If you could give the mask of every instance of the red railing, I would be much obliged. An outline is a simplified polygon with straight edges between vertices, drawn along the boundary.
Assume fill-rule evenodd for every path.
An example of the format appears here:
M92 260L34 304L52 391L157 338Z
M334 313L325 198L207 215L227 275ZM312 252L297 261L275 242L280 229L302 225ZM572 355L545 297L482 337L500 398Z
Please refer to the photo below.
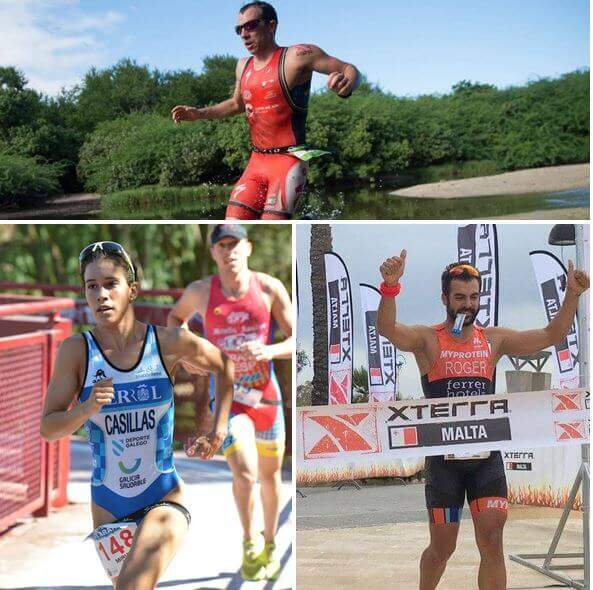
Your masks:
M46 392L59 344L72 333L72 322L57 315L63 310L75 307L71 299L7 295L0 295L0 531L10 527L19 518L27 514L48 515L50 507L64 506L67 502L67 486L69 467L69 439L48 443L40 437L40 420Z
M1 347L0 354L0 532L25 514L47 515L50 506L57 507L67 503L66 489L69 469L69 438L49 444L39 438L39 422L48 382L52 372L57 347L72 331L72 324L87 325L93 321L85 299L71 299L67 297L46 297L7 295L0 295L0 343L5 347L21 351L23 355L32 354L28 349L35 342L43 341L43 350L38 353L45 359L43 367L44 380L22 385L30 388L24 392L11 384L12 398L31 393L31 387L36 387L35 406L27 409L28 422L19 422L21 430L27 424L27 432L39 445L35 471L42 480L36 481L31 471L31 490L37 489L38 493L23 496L19 502L10 502L10 482L5 475L18 468L2 453L5 446L2 438L19 429L14 422L8 423L4 418L11 398L3 393L8 389L3 374L11 370L9 359L3 372ZM183 289L142 289L142 297L171 297L171 304L136 301L134 305L137 320L157 325L164 325L174 300L181 296ZM197 415L201 399L207 394L208 378L183 374L178 376L176 390L176 403L182 401L194 403ZM277 361L275 365L285 400L287 440L287 452L291 453L291 361ZM38 291L51 296L57 293L81 294L80 286L31 284L0 281L0 290ZM194 420L176 425L176 435L180 438L195 431ZM196 315L190 323L190 328L198 333L202 331L201 321ZM40 365L38 359L27 364L31 372ZM12 494L22 489L17 487Z

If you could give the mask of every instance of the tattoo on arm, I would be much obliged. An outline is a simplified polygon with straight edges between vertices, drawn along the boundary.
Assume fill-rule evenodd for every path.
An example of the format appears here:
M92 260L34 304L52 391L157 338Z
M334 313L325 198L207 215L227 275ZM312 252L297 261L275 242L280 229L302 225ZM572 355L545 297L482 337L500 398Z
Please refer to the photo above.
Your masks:
M313 50L310 45L296 45L295 47L296 55L299 56L311 55L313 54Z

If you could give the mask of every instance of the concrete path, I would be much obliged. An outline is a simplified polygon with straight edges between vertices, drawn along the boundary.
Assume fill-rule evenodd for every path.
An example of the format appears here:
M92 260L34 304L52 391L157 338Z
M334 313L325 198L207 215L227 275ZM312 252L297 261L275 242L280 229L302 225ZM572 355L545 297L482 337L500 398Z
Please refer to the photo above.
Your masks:
M412 590L418 587L418 567L420 555L428 542L428 528L424 502L423 484L411 484L406 486L372 486L359 490L349 487L338 490L334 488L299 488L307 497L297 497L297 556L298 590L357 589L390 588ZM505 549L509 590L530 590L565 587L543 575L509 560L510 553L545 553L560 517L561 510L555 509L512 506L505 531ZM474 539L472 521L466 506L456 549L437 590L476 590L479 556ZM572 512L560 545L560 552L582 552L582 513ZM582 570L569 572L577 579L582 576Z
M187 486L192 523L186 538L158 587L177 590L218 589L243 589L248 590L293 588L295 572L293 553L294 522L292 509L290 473L283 473L283 481L280 524L277 540L284 569L278 582L243 583L239 572L242 534L232 495L230 472L225 461L218 458L209 462L186 459L184 454L176 454L176 465ZM89 506L90 494L90 456L86 443L73 442L71 473L68 491L70 503L66 508L52 512L49 518L29 519L0 536L0 590L108 590L112 588L101 566L92 542L82 542L92 528ZM263 523L261 513L256 513L256 523Z

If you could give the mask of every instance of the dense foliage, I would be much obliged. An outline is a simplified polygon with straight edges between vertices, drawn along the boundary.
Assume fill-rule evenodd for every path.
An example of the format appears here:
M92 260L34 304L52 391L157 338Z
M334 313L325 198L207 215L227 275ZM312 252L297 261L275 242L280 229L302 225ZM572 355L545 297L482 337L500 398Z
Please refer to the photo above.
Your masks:
M79 86L52 99L27 88L25 77L13 68L0 68L0 204L10 203L24 195L46 195L56 190L55 177L65 191L81 188L106 193L149 185L180 186L211 182L230 185L237 178L248 157L248 136L244 117L175 126L170 119L170 109L177 104L206 105L227 99L234 85L235 59L231 56L213 56L204 60L203 70L198 74L192 71L161 72L126 59L105 70L90 69ZM454 86L450 94L398 98L366 83L347 101L327 92L316 93L311 99L308 126L308 144L333 153L312 163L310 180L313 185L340 182L371 182L375 179L433 165L457 164L469 161L486 162L493 172L539 166L584 162L589 160L589 70L572 72L557 79L540 79L523 86L504 89L463 81ZM25 169L21 158L33 158Z
M215 272L215 267L209 252L208 234L209 226L184 224L161 225L147 224L106 225L94 224L26 224L28 225L0 225L0 278L11 281L47 284L79 284L78 267L78 254L86 244L100 240L116 240L123 244L129 251L138 267L142 287L149 288L185 287L189 282ZM277 276L291 292L291 225L247 225L250 239L254 245L250 263L251 268Z

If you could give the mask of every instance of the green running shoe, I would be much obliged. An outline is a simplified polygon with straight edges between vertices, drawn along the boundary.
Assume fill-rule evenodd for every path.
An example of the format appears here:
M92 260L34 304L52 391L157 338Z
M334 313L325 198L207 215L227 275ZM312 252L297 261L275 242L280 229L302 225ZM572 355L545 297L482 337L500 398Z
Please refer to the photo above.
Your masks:
M281 570L281 564L276 555L276 546L274 542L266 542L264 550L262 554L262 559L264 566L266 579L271 580L277 580Z
M244 581L257 581L265 579L266 571L263 564L263 560L264 552L258 554L253 541L248 540L243 542L243 556L241 570L241 575Z

